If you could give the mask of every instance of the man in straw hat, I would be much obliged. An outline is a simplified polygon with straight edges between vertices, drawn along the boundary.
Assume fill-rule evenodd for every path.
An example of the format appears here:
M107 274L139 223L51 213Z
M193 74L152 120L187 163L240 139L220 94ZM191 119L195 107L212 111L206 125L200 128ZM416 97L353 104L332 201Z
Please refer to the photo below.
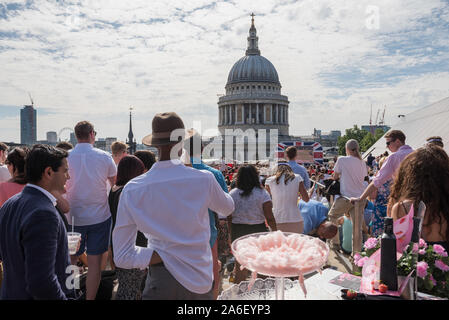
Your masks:
M186 134L184 123L174 111L155 115L152 122L152 133L142 139L145 145L156 147L159 153L159 159L148 172L130 181L122 192L117 215L117 220L113 235L113 245L116 250L114 260L118 267L130 269L150 267L142 299L181 299L185 300L202 299L212 299L213 274L212 251L209 243L210 231L208 208L226 217L234 211L234 203L231 197L223 191L212 173L198 170L184 165L180 160L184 140L190 138L192 132ZM148 248L135 247L135 240L138 229L149 238Z

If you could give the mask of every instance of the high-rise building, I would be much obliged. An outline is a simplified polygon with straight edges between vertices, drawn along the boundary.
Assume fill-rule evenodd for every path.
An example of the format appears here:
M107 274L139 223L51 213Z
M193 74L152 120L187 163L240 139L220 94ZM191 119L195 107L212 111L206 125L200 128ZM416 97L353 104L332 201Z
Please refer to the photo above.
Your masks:
M111 152L111 145L118 140L117 139L116 137L106 137L105 140L106 144L105 145L105 151Z
M20 112L21 126L21 144L26 145L32 145L36 143L37 137L37 113L36 109L34 109L33 105L25 105L23 109L22 108Z
M74 132L71 132L70 135L70 142L74 147L77 143L77 140Z
M46 133L47 141L48 142L52 144L56 144L57 142L57 133L53 131L50 131Z

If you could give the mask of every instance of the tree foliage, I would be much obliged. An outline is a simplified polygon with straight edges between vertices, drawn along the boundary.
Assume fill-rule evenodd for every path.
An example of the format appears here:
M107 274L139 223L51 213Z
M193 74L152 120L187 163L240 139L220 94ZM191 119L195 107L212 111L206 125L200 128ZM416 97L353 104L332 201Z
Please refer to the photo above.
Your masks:
M349 129L345 129L345 135L339 138L337 144L339 152L339 155L346 155L345 147L347 140L354 139L358 141L360 149L362 153L369 149L374 143L384 135L384 131L380 128L376 129L374 136L373 134L365 130L360 129L356 124L354 127Z

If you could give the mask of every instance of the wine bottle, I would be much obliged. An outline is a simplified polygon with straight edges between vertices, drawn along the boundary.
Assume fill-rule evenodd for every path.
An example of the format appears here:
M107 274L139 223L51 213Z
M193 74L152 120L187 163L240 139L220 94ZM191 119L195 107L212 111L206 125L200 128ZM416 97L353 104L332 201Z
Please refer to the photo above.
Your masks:
M413 293L411 293L411 297L409 297L413 300L416 300L416 296L418 291L417 284L417 270L418 256L418 252L414 250L416 245L417 248L419 245L420 231L420 227L421 219L418 217L413 217L413 231L410 246L412 246L412 252L411 250L412 258L412 268L414 271L413 275L411 276L411 280L413 284Z
M393 219L390 217L385 217L384 222L384 232L381 239L381 250L380 273L380 279L381 283L386 284L390 291L397 291L398 287L397 266L396 242L396 238L393 231Z

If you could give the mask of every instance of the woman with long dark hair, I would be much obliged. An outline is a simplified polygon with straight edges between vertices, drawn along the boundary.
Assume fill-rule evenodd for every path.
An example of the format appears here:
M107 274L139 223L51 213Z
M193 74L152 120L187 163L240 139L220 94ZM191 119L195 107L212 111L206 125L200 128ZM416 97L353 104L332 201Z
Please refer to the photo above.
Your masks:
M270 197L266 190L261 187L260 179L257 169L252 165L245 165L239 168L236 179L236 187L229 192L234 201L235 205L235 209L230 218L232 222L231 227L231 240L233 241L242 236L255 233L268 231L266 222L273 232L277 230L276 222L273 216L272 209L272 202ZM235 278L234 282L239 283L244 280L248 275L247 270L240 270L240 266L236 262L234 270Z
M135 156L129 155L122 158L118 164L116 182L109 194L109 203L112 220L112 230L114 229L117 218L117 210L121 193L125 185L132 179L144 173L145 168L143 162ZM142 282L146 274L146 270L134 269L124 269L116 267L112 265L112 266L116 271L119 285L115 299L118 300L136 300L140 299L141 289ZM143 247L147 247L147 239L142 233L138 232L136 240L136 246ZM113 253L112 240L111 243L111 252L113 258Z
M446 152L440 147L433 145L427 145L409 154L403 161L399 169L397 177L393 184L389 204L391 208L391 215L395 221L408 214L412 204L416 214L421 201L426 205L426 209L423 220L422 231L421 237L430 244L441 244L448 252L449 248L449 230L448 226L449 220L449 158Z
M290 166L286 163L282 162L278 164L276 172L274 176L268 178L265 183L266 188L272 197L273 203L273 212L279 230L286 232L302 233L304 228L304 222L298 206L298 196L300 195L305 202L309 202L309 196L305 187L302 179L299 175L294 173Z
M6 159L5 163L9 171L12 178L8 181L0 183L0 206L2 206L4 202L14 195L21 192L24 187L26 183L25 174L25 160L28 153L28 149L16 147L9 153Z

